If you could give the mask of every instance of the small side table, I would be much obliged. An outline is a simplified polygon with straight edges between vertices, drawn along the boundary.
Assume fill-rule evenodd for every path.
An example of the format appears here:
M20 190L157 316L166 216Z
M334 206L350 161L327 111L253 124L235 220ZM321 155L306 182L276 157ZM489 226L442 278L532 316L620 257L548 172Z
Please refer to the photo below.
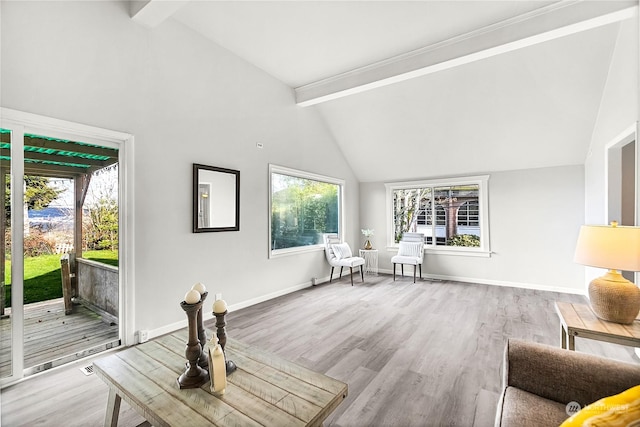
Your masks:
M640 322L637 318L632 324L627 325L606 321L597 317L589 305L572 303L556 302L555 308L560 320L561 326L561 347L567 349L567 337L568 339L568 350L575 350L575 337L585 338L623 345L636 347L640 347Z
M359 256L365 259L365 274L372 275L378 275L378 250L374 249L367 250L365 249L359 249Z

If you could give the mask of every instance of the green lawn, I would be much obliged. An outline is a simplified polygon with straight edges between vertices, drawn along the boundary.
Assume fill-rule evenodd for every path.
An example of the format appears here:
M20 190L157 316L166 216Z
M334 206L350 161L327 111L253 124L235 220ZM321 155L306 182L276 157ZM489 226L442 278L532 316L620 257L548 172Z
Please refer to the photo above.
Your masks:
M62 297L62 291L60 267L60 254L53 255L44 255L36 257L29 257L24 259L24 304L54 299ZM101 251L89 251L83 253L83 258L89 259L118 267L118 251L99 250ZM10 262L6 260L5 267L5 288L6 292L5 297L5 306L9 308L11 300L11 273Z

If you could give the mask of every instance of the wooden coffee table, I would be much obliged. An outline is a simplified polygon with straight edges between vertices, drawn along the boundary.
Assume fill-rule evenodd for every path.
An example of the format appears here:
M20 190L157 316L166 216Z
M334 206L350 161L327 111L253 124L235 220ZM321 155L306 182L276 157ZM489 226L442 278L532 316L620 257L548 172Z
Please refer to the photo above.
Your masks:
M640 347L640 322L637 318L631 325L625 325L606 321L598 318L592 310L589 305L572 303L556 302L555 307L561 323L561 347L567 349L567 337L568 339L568 350L575 350L575 337L579 337L636 347Z
M126 401L154 426L320 426L325 418L338 406L347 395L347 384L305 368L269 353L228 338L225 351L229 359L235 362L239 368L227 377L226 393L219 398L211 394L209 381L197 389L179 389L176 379L184 370L186 360L184 355L187 336L186 329L127 349L94 362L95 373L109 385L109 396L105 421L105 426L117 426L121 398Z

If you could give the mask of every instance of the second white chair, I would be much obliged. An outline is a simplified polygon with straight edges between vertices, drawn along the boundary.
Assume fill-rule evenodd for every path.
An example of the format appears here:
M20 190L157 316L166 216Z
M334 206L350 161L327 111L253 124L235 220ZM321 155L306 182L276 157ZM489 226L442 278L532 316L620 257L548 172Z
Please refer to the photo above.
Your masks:
M422 272L421 268L424 257L424 235L420 233L405 233L399 243L399 247L398 254L392 257L391 261L393 264L393 279L395 282L396 272L396 264L401 264L401 273L404 277L403 265L406 264L414 266L413 283L416 281L416 270L419 269L421 280L422 278Z

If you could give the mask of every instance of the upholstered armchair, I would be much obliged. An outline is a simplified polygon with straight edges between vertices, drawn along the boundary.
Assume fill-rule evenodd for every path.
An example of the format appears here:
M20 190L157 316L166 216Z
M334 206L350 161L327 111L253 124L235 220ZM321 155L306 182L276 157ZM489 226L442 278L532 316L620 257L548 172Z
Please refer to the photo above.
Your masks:
M331 267L330 278L330 283L331 283L334 270L335 267L340 266L340 277L342 276L343 268L346 267L350 268L351 285L353 286L353 268L359 266L360 266L360 273L363 283L364 281L364 274L363 267L365 263L365 258L355 256L354 257L348 244L341 242L337 234L324 234L323 236L325 247L325 252L326 258Z
M640 384L640 365L613 360L593 355L515 339L509 339L505 347L503 370L503 389L496 410L495 427L557 427L568 418L567 410L568 404L577 404L583 407L607 396L615 395ZM625 423L613 424L606 425L628 425Z
M405 264L414 266L413 279L414 284L416 280L416 270L419 269L421 280L422 278L422 271L421 269L424 257L424 235L421 233L405 233L399 243L399 247L398 254L392 257L391 261L393 264L393 279L395 282L396 274L396 264L401 264L401 273L404 277L404 271L403 267Z

